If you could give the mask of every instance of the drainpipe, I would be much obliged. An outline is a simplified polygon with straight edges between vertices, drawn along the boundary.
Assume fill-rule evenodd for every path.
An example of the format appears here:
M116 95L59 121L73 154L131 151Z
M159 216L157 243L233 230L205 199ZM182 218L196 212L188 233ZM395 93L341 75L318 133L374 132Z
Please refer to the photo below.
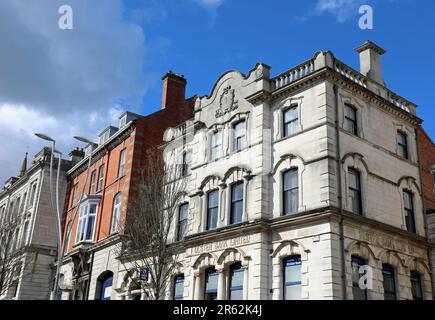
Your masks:
M423 187L423 179L421 163L420 158L419 133L419 132L418 128L416 129L415 130L415 143L417 151L417 159L419 175L421 195L422 195L422 205L424 224L425 229L425 233L428 243L430 243L428 227L426 212L425 200L424 196ZM428 258L428 262L430 270L433 270L432 266L431 251L431 247L430 244L427 250ZM431 275L432 289L432 299L434 299L435 301L435 275L433 274Z
M334 92L335 112L335 120L336 142L336 150L337 172L337 182L338 202L340 217L339 227L340 239L341 263L342 294L343 295L342 299L347 301L346 270L344 241L343 212L342 187L342 183L341 168L340 164L341 160L340 141L339 126L339 121L338 98L338 87L334 84L333 88Z

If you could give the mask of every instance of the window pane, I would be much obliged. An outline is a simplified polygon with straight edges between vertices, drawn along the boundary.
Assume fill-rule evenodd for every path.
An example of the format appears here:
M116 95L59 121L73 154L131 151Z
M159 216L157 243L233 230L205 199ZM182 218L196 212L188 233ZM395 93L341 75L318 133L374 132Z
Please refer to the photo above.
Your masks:
M421 277L419 273L412 271L410 275L411 283L412 295L414 300L422 300L423 298L421 281Z
M288 258L283 261L284 267L284 293L283 295L285 300L296 300L301 298L301 261L300 256L293 256Z
M284 126L284 136L287 136L294 133L298 130L299 123L298 114L298 107L292 107L284 112L283 118Z
M206 278L205 285L205 292L208 293L213 293L217 292L218 280L218 274L214 268L211 268L207 269L205 274Z
M180 206L179 213L179 220L183 220L188 218L188 204L186 203L187 204L183 204Z
M180 275L175 278L174 291L174 295L173 299L176 300L183 300L184 290L184 275Z
M361 275L359 271L360 266L365 265L365 261L362 259L358 257L353 256L352 259L352 272L353 296L354 300L367 300L367 290L360 289L359 282Z
M384 296L385 300L396 300L396 292L394 274L394 268L391 267L387 265L383 265L383 267L382 272L383 276Z
M288 171L284 173L284 190L288 190L299 187L298 186L298 170L293 169Z
M208 200L208 204L209 208L213 208L218 206L218 191L213 191L209 193Z
M88 221L86 233L86 240L92 240L93 238L93 232L94 228L95 218L94 216L89 216L88 219Z

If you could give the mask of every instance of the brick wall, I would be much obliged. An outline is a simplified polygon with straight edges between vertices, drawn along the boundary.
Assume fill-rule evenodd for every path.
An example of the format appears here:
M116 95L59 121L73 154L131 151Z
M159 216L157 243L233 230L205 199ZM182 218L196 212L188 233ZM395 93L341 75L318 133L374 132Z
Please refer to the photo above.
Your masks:
M424 129L420 127L418 135L419 137L419 145L420 161L422 176L423 190L425 205L426 210L432 209L435 210L435 189L433 173L435 170L435 145Z
M128 202L134 194L133 188L135 181L139 181L142 172L147 166L146 155L148 150L156 149L163 141L163 134L167 127L174 127L193 117L193 110L195 97L186 100L184 96L186 81L183 77L170 72L163 77L163 93L161 110L135 120L133 132L112 150L106 149L104 156L92 165L84 194L88 194L91 180L91 172L96 171L96 186L98 179L98 171L101 165L105 165L101 199L98 210L95 231L95 243L110 235L114 197L117 193L122 193L121 217L125 215ZM64 225L64 242L66 242L66 227L76 211L72 202L74 189L74 185L78 185L78 199L86 179L86 171L82 171L76 178L69 177L69 183L66 212L66 217ZM125 173L124 177L118 177L120 152L124 149L126 150ZM68 251L74 249L78 220L78 215L73 222Z

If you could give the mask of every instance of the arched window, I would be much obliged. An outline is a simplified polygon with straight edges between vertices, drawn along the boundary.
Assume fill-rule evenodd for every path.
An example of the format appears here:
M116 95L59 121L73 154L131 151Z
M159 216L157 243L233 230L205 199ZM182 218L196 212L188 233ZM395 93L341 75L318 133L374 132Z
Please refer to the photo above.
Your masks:
M205 281L204 296L204 300L216 300L217 298L218 275L216 271L215 267L210 267L205 270Z
M283 205L284 215L292 214L297 212L299 204L298 203L299 192L298 183L298 169L294 168L284 172L283 177Z
M216 228L217 226L218 215L219 197L219 190L215 190L208 193L208 197L207 202L208 200L207 209L207 217L206 230L211 230Z
M119 193L114 197L113 209L112 216L111 233L114 233L119 231L120 216L121 210L122 195L123 194Z
M384 292L384 299L387 300L396 300L397 298L396 286L395 279L395 272L394 267L390 266L392 265L383 264L382 267L383 282Z
M297 300L301 299L301 258L298 254L294 256L289 256L283 260L283 300Z
M173 296L173 300L183 300L184 294L184 274L179 274L181 275L177 275L174 279Z
M360 286L359 281L361 277L360 271L360 267L364 265L366 265L366 261L363 259L357 256L352 256L351 260L352 272L352 285L353 299L356 300L368 300L367 289L361 289Z
M233 224L242 222L243 212L243 186L244 186L243 182L239 182L237 183L232 185L231 188L231 201L230 220L230 224Z
M236 263L230 266L229 279L229 291L228 296L229 300L243 300L243 287L244 275L244 271L241 265L241 263Z
M215 160L216 159L222 155L222 134L219 130L218 132L213 133L211 137L211 151L210 156L211 154L211 160Z
M410 275L411 287L413 300L423 300L423 292L422 287L421 276L418 272L414 271L411 271Z
M109 271L107 271L103 273L97 278L97 282L96 299L99 300L111 300L112 287L113 279L113 272Z

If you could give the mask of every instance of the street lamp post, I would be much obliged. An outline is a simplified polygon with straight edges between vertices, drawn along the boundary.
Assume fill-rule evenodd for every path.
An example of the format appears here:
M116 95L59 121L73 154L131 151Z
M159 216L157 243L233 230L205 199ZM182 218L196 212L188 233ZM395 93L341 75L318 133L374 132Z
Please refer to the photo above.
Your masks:
M58 249L57 256L57 266L56 271L55 282L52 295L52 301L56 296L58 290L60 270L63 258L61 224L61 220L59 204L59 183L61 164L62 157L62 153L55 149L55 140L47 135L40 133L34 133L39 138L48 141L52 143L52 149L50 161L50 191L51 195L50 197L53 209L55 209L57 214L56 216L57 224L57 233L58 237L57 242ZM57 179L56 184L56 193L55 197L56 201L56 205L54 205L53 198L53 187L52 174L54 157L54 153L58 153L60 155L58 163ZM72 221L74 221L78 211L79 205L82 200L87 182L91 165L92 153L89 156L87 172L85 180L76 210L73 217ZM75 136L73 137L79 141L84 143L93 145L95 143L83 137ZM66 233L66 239L69 237L72 229L72 223L71 227L67 228Z
M53 208L56 212L57 232L57 263L55 280L54 287L52 295L52 300L56 296L58 288L58 282L60 270L61 250L62 243L61 234L61 217L59 205L59 184L60 172L62 157L62 153L56 150L55 147L56 141L47 135L40 133L34 133L39 138L51 142L52 146L50 158L50 174L49 172L50 180L50 195L51 203ZM56 183L56 189L55 200L56 204L54 204L53 197L53 171L54 153L58 153L59 155L57 174Z

